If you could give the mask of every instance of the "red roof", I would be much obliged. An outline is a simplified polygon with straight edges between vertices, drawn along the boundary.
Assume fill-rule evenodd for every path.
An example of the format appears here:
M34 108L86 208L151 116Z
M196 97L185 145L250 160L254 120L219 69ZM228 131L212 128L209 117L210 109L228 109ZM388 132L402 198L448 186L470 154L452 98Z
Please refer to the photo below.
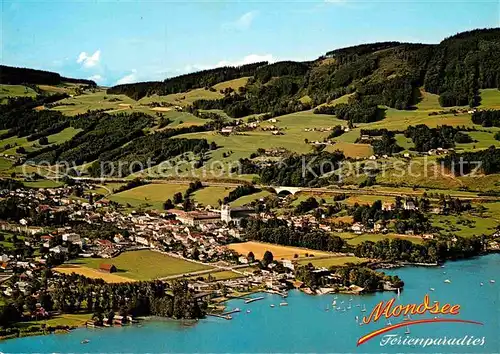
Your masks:
M113 267L116 268L114 265L110 264L100 264L99 269L108 271L112 271L111 270Z
M104 240L100 239L99 238L98 243L103 246L112 247L113 245L114 244L110 241L108 240Z

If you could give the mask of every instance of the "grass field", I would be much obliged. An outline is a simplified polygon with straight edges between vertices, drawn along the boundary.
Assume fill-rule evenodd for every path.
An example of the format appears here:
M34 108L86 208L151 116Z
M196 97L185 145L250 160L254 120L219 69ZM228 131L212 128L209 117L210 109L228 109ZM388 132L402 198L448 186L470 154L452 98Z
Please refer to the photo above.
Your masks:
M196 202L203 204L205 206L209 205L213 207L218 207L218 200L223 200L234 188L226 187L212 186L208 186L194 192L191 198Z
M188 186L188 184L150 184L141 186L118 193L109 196L109 199L124 205L129 204L133 207L150 206L161 211L163 208L163 203L168 199L172 199L173 195L178 192L184 193Z
M440 232L444 234L450 233L456 235L464 237L470 237L474 235L478 236L483 235L490 235L494 233L498 225L500 225L500 203L485 203L481 204L487 210L481 214L475 212L463 213L460 215L435 215L431 216L430 220L433 226L441 228Z
M84 325L87 321L91 319L92 314L88 313L86 314L65 314L57 315L51 318L46 320L42 320L26 322L22 322L19 324L39 325L44 324L48 327L66 326L73 327L79 327Z
M287 259L292 260L298 260L306 256L304 254L313 255L316 257L325 256L331 256L334 254L326 252L313 250L303 248L283 246L252 241L241 243L236 243L228 245L229 248L242 255L247 255L250 251L254 253L256 259L262 259L265 252L270 251L273 255L275 260ZM297 254L298 258L293 257Z
M26 187L35 188L55 188L63 186L63 184L65 183L52 180L47 180L43 179L45 180L41 180L30 182L23 182L23 183Z
M60 273L67 274L75 273L89 278L96 279L101 279L108 283L121 283L133 281L135 280L133 279L119 275L115 273L106 273L89 267L76 265L64 265L59 267L54 268L53 270ZM102 264L107 262L107 260L101 259Z
M46 147L40 145L37 140L32 141L28 141L26 137L19 137L15 136L0 140L0 150L5 154L17 155L16 151L19 147L23 147L28 152L34 151ZM60 144L64 142L69 140L77 134L82 129L76 129L72 127L68 127L58 133L47 136L49 144Z
M34 97L36 96L36 92L32 89L28 87L21 85L2 85L4 84L0 85L0 103L4 103L4 99L8 97L16 97L20 96L27 97L25 96Z
M393 197L386 196L368 195L355 195L348 197L344 202L349 205L353 205L356 203L360 204L358 205L363 205L367 204L372 205L375 201L380 200L383 202L389 202L393 203L396 199Z
M101 263L112 264L117 267L118 271L110 275L136 280L147 280L171 276L181 274L212 269L210 267L180 259L149 250L141 250L139 251L127 252L123 253L116 257L111 259L85 258L77 260L71 263L82 266L88 269L92 269L99 274L102 273L96 270Z
M264 198L272 194L273 193L267 192L269 191L262 190L262 191L248 195L241 197L230 203L231 206L236 207L251 203L253 201L258 200L262 198Z
M500 109L500 90L496 89L482 89L484 90L480 90L481 94L481 103L480 108Z

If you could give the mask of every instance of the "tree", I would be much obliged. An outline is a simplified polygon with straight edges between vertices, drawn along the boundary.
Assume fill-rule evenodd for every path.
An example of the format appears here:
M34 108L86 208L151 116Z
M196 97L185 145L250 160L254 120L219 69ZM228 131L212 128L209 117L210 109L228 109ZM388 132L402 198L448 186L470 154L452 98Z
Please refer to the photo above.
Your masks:
M270 251L266 251L264 254L263 259L264 260L262 260L265 267L266 267L273 262L273 255Z
M172 209L174 208L174 204L173 204L171 199L168 199L164 202L163 207L166 210Z
M174 194L173 199L174 204L177 204L182 203L183 199L182 194L181 192L178 192Z
M253 252L251 251L250 251L247 256L248 261L251 263L253 263L255 260L255 256Z

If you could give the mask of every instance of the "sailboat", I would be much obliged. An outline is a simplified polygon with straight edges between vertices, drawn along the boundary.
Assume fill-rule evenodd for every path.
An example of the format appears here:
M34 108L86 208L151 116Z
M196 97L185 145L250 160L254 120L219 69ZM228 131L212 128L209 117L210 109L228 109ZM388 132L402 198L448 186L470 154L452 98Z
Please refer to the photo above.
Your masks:
M491 279L493 280L490 280L490 283L493 283L491 284L495 283L495 280Z
M335 299L332 303L333 306L336 306L336 301Z
M81 341L81 344L86 344L90 342L90 340L89 339L85 339Z
M451 280L447 279L443 281L446 283L451 283Z
M400 294L400 288L397 288L397 295L399 298Z
M405 334L407 335L410 334L410 330L408 326L406 326Z
M434 288L430 288L430 291L434 291L435 289Z
M366 312L366 307L364 304L363 307L361 310L361 312Z
M349 311L351 308L351 304L349 304L347 308Z

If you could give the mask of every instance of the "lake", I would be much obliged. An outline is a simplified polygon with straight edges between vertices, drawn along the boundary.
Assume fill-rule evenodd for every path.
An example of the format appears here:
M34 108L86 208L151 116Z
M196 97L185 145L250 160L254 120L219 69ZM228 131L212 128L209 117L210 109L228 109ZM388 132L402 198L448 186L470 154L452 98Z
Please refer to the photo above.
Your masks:
M398 299L396 294L388 292L353 297L350 310L344 312L331 309L334 295L310 296L297 291L291 291L287 300L289 306L278 306L282 299L276 295L264 294L265 299L244 305L243 300L233 300L228 303L228 309L239 307L243 311L234 315L231 321L209 317L191 325L169 320L150 320L142 322L140 326L117 327L106 329L78 329L66 334L19 338L0 343L0 351L6 353L36 352L53 353L70 352L75 353L120 352L147 353L170 352L180 353L275 352L289 353L306 352L336 353L345 352L442 352L446 353L467 352L490 353L500 351L500 254L493 254L469 260L446 263L444 268L408 267L386 271L390 274L398 274L405 282L405 287ZM433 346L381 345L381 335L357 347L357 340L364 335L386 325L385 320L360 326L354 318L369 313L378 302L396 297L396 304L421 303L425 295L429 293L431 301L461 305L460 314L457 318L482 322L483 325L456 323L431 323L411 326L411 334L405 334L405 327L387 333L406 338L461 338L465 336L484 339L484 345L470 346ZM337 305L344 306L349 304L350 295L337 295ZM84 339L90 339L89 344L79 344ZM366 306L367 312L361 313L361 307ZM393 319L393 325L403 319ZM451 283L444 283L447 278ZM497 283L490 283L493 278ZM419 319L413 315L412 320Z

